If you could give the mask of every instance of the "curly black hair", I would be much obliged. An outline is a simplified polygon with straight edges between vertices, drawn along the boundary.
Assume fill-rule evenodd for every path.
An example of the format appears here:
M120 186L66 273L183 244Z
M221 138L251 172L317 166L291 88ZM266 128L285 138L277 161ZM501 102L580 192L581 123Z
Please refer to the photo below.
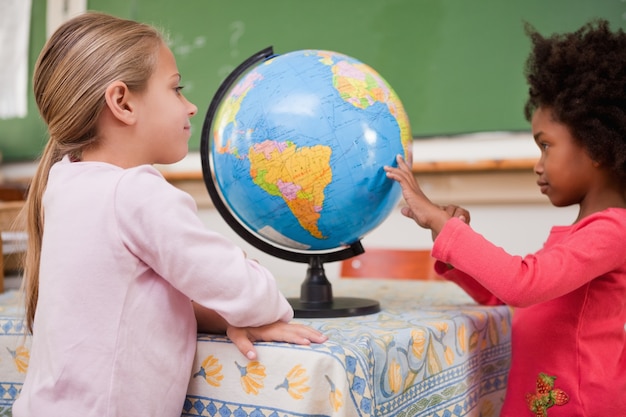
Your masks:
M595 19L589 22L575 32L544 37L526 22L525 30L532 43L532 50L525 67L525 74L529 87L529 96L524 108L526 119L530 121L533 113L538 107L549 108L557 121L568 126L573 136L587 151L591 158L613 172L626 189L626 35L622 29L612 32L607 21Z

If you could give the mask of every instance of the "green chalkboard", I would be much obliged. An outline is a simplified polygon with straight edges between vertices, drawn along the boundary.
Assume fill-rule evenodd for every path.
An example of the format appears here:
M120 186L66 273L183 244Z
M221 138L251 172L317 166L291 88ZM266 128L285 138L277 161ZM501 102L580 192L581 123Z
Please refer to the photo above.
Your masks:
M190 149L198 149L202 122L212 96L228 73L250 55L270 45L277 54L300 49L327 49L353 56L377 70L398 93L407 111L415 137L484 131L529 129L521 111L527 90L523 76L523 65L529 50L529 42L524 33L523 22L528 21L544 34L574 30L590 19L597 17L609 19L613 28L626 28L626 0L314 0L90 0L87 7L154 24L168 32L183 80L187 97L199 107L199 114L194 118ZM0 150L7 159L23 159L36 157L47 137L31 97L27 119L0 120ZM33 0L31 67L44 41L45 0Z

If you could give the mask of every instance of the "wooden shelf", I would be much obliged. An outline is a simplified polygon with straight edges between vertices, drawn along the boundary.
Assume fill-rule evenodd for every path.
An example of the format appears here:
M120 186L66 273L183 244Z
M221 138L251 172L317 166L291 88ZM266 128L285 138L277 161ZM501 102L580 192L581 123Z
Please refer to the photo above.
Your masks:
M428 162L417 162L413 163L412 168L413 172L417 174L422 173L440 173L463 172L498 171L527 170L532 170L536 162L535 158L525 158L523 159L485 160L472 162L464 161L450 161Z
M0 201L17 201L24 200L26 197L28 187L26 184L19 182L12 182L10 183L0 183Z
M6 202L0 201L0 232L4 232L15 231L15 227L14 223L24 204L24 201L10 201ZM3 250L4 243L2 237L0 237L0 293L4 292L4 277L5 271L11 271L19 267L19 260L20 254L11 251Z

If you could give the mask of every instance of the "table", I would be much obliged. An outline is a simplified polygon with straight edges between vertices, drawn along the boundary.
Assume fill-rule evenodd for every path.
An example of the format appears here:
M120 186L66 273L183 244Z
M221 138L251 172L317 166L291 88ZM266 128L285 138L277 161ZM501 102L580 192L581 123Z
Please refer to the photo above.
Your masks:
M498 416L503 399L510 361L510 337L511 311L508 307L479 307L454 284L448 282L342 279L332 283L335 296L374 298L381 302L381 313L355 317L324 319L297 319L297 321L319 329L329 336L329 341L321 345L297 346L280 343L258 343L259 356L258 361L248 362L225 337L199 334L196 354L182 416L286 417L291 416ZM23 328L14 308L15 294L7 293L0 298L0 415L9 408L21 388L28 357L28 338L21 336ZM288 297L298 296L300 281L283 281L279 284Z

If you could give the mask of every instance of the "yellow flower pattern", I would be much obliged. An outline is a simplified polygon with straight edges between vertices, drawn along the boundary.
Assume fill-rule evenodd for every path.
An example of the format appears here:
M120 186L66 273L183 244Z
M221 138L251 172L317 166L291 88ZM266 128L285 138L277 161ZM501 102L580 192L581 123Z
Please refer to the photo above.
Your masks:
M412 339L411 350L413 355L420 359L422 358L425 350L425 346L426 342L425 333L423 330L411 330L411 341Z
M461 353L465 353L467 350L466 329L466 328L465 324L461 324L458 329L457 332L457 339L459 344L459 348L461 352Z
M442 367L440 357L438 354L435 343L433 343L433 339L431 334L428 342L427 353L427 366L428 374L431 375L441 372Z
M245 366L239 365L236 361L235 363L239 369L241 375L240 379L241 385L246 393L249 394L258 395L260 389L264 388L264 380L266 376L266 367L257 361L251 361Z
M476 332L472 332L472 333L469 340L469 345L470 351L475 351L477 347L478 347L480 334L479 333L475 331Z
M446 322L436 322L431 324L442 333L447 333L448 329L448 323Z
M281 388L285 388L290 396L295 399L298 400L305 398L303 394L310 390L310 386L307 385L309 378L306 374L306 369L302 367L302 365L298 364L289 371L284 380L283 383L277 386L276 389Z
M388 376L388 382L391 392L395 393L399 392L402 384L402 371L400 365L394 358L389 365Z
M473 310L464 311L457 321L456 317L451 315L444 320L422 322L417 327L407 323L400 328L410 328L410 338L405 348L397 345L398 336L388 337L382 336L376 340L376 345L385 351L387 356L385 367L381 376L385 381L383 385L384 396L391 398L404 392L411 387L415 382L441 372L459 361L465 361L468 355L473 355L477 350L499 345L502 337L509 337L510 323L510 316L496 316L481 308Z
M489 316L488 323L488 336L490 344L491 345L497 345L499 342L499 333L497 324L493 316Z
M201 377L205 379L208 384L215 387L219 387L221 384L221 382L224 377L222 373L222 366L217 358L210 354L202 363L200 370L192 376L197 377Z
M30 357L29 350L24 346L20 346L13 350L12 350L7 347L7 349L12 357L16 368L19 373L25 374L27 370Z
M327 375L324 376L330 385L329 401L332 408L335 412L339 411L343 404L343 396L342 392L341 392Z

